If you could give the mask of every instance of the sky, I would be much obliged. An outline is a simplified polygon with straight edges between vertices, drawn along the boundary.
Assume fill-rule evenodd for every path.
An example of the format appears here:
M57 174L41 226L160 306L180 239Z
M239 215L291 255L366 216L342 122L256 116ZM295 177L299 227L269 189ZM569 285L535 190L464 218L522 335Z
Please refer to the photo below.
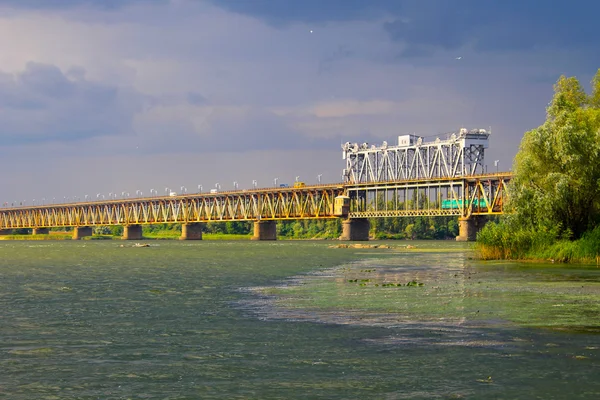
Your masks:
M207 191L218 186L223 190L238 188L265 187L301 180L310 183L338 182L344 165L340 145L344 142L395 143L398 135L415 134L434 139L461 128L493 128L485 159L490 167L499 159L499 170L509 170L524 132L543 123L553 84L561 74L578 77L586 88L600 65L600 35L595 18L600 11L600 1L523 0L486 1L411 0L0 0L0 202L33 204L107 198L111 194L135 196L153 193Z

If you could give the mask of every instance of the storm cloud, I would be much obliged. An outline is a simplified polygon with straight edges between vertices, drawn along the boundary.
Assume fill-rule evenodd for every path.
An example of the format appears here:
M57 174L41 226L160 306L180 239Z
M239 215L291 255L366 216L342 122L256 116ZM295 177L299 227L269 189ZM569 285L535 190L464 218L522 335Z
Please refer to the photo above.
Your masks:
M39 9L43 10L64 9L78 7L88 7L106 10L117 10L135 3L157 4L168 3L168 0L3 0L1 5L8 8L27 9Z
M299 175L309 183L322 173L324 181L336 181L343 166L339 145L345 141L394 143L400 134L415 133L431 139L461 128L494 128L486 158L509 170L523 133L543 122L553 83L561 74L576 75L586 84L600 64L594 18L600 6L591 1L580 1L576 7L566 1L547 2L509 0L504 2L388 0L269 1L205 0L8 0L0 3L0 167L15 172L2 175L0 185L8 192L34 198L115 191L202 184L208 182L258 182L291 181Z
M81 140L102 135L130 134L134 114L141 109L142 97L134 91L102 83L89 81L85 77L85 71L81 69L74 69L66 73L52 65L33 62L29 62L24 70L13 75L5 73L0 74L0 119L0 142L3 146L35 142Z

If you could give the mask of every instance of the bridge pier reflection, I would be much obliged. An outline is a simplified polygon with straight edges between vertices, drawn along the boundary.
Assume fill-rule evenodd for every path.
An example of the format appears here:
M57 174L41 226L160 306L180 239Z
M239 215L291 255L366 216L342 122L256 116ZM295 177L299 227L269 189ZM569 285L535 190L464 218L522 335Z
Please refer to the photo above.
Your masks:
M262 220L254 222L254 235L251 240L276 240L277 235L276 226L276 221L272 220Z
M143 238L142 233L142 226L140 225L125 225L127 226L123 226L123 234L122 239L125 240L140 240Z
M202 240L202 231L203 223L186 223L182 225L182 232L180 240Z
M340 236L340 240L347 241L365 241L369 240L369 236L370 224L369 220L365 218L355 218L353 219L349 219L342 222L342 235Z

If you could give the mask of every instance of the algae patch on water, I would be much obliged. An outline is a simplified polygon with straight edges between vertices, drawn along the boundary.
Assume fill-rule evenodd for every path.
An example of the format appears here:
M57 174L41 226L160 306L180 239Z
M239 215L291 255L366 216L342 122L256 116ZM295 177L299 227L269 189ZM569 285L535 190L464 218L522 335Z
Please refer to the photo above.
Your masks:
M468 259L467 254L441 254L433 259L431 253L424 259L415 253L374 260L367 260L311 274L293 277L278 285L253 289L256 293L263 296L259 313L266 318L282 318L336 323L395 326L399 324L441 324L479 326L506 324L557 329L594 331L600 329L600 271L579 268L557 270L548 265L518 264L498 264L491 266L484 263ZM420 264L426 259L428 264Z
M11 354L25 356L47 356L55 352L54 351L53 349L48 347L40 347L38 348L26 348L9 350L8 353Z

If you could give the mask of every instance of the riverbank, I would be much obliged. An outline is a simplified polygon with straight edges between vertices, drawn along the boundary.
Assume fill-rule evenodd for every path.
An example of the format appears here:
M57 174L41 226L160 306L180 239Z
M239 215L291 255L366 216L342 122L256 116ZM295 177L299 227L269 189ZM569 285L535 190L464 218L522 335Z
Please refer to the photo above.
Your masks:
M486 225L478 235L475 247L478 257L483 260L510 260L543 261L600 265L600 226L586 233L578 240L561 239L556 232L552 230L516 228L507 223L491 223Z

